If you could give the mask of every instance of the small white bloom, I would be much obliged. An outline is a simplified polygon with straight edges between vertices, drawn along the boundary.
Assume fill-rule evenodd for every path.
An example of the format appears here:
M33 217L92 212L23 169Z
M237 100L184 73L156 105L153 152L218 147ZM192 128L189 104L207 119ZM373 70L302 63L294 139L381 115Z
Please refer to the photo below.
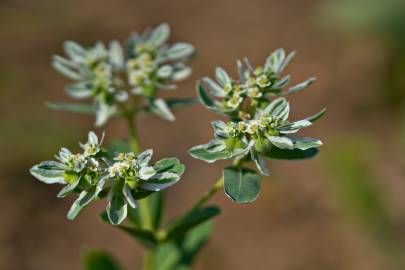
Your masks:
M257 85L263 88L264 88L270 85L270 82L268 78L265 74L264 74L260 75L260 76L256 78L256 81Z
M108 168L109 176L112 177L122 177L126 171L130 168L130 165L128 161L122 161L120 162L116 162L111 166Z
M260 129L260 124L258 120L252 120L248 121L247 127L247 131L249 134L253 134L257 133Z
M262 93L258 87L255 86L253 87L248 88L247 95L252 98L260 98L262 95Z
M94 158L90 158L87 162L87 165L90 170L95 172L96 171L97 171L99 166L99 162L95 159Z
M227 106L233 109L237 108L242 102L243 100L243 98L238 95L233 95L226 103Z
M131 85L139 85L144 81L145 77L146 77L144 72L141 70L134 70L129 73L129 82L127 82Z

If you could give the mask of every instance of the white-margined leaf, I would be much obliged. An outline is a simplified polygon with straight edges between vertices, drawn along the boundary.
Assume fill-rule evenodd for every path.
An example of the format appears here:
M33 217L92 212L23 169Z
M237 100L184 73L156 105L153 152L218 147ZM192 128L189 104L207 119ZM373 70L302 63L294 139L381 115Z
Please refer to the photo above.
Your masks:
M166 173L166 175L170 175L171 176L170 178L154 179L149 179L148 181L144 181L140 182L140 188L151 191L159 191L167 188L173 185L179 181L180 177L172 173Z
M61 167L57 166L48 165L48 163L53 161L48 161L48 162L33 166L30 170L31 175L32 175L39 180L47 184L52 184L56 183L61 184L65 184L64 177L63 178L64 171Z
M250 151L251 157L251 158L254 162L259 171L264 175L267 176L269 175L269 172L266 166L265 161L254 149L253 147Z
M227 125L223 121L217 120L211 122L212 128L213 126L215 136L222 138L226 138L228 135L226 129L227 129Z
M245 83L249 77L249 70L246 70L242 62L243 61L237 60L237 64L238 72L240 79L242 83Z
M217 97L225 97L226 95L223 89L223 88L210 78L206 77L205 77L201 79L203 80L202 81L207 88L210 92L213 95Z
M74 62L79 63L83 62L86 57L87 53L87 52L82 46L77 43L73 41L65 41L63 45L65 52L69 57L69 58L73 60Z
M92 96L93 92L93 85L89 82L79 82L74 84L73 84L66 87L66 91L68 94L69 95L74 98L81 99L87 98Z
M46 103L47 107L48 107L55 110L69 112L77 113L92 114L96 112L96 107L92 105L86 104L82 104L78 103L74 104L64 103L48 103L50 102Z
M291 133L295 133L301 129L304 128L308 127L312 125L312 122L309 121L304 119L305 120L301 120L282 125L276 128L280 133L288 134Z
M306 137L303 137L289 136L290 139L293 143L293 147L297 149L304 150L308 150L306 149L321 147L319 146L323 145L322 141L318 139Z
M166 42L169 37L170 33L170 28L168 24L166 23L162 23L154 29L151 33L149 40L148 40L151 45L155 47L158 47L162 45Z
M185 67L181 69L174 70L170 79L174 81L179 81L183 80L187 78L191 75L192 71L192 69L188 67Z
M290 53L289 53L282 63L279 69L279 74L283 72L287 66L291 61L294 57L295 55L295 51L294 51Z
M215 75L216 79L219 83L223 87L230 84L231 82L231 80L228 74L225 70L220 67L217 67L215 71Z
M270 88L273 89L281 89L287 85L289 83L290 79L290 75L287 75L285 76L279 80L278 80L273 84L272 84Z
M179 60L190 57L194 52L195 50L193 46L189 44L185 43L176 43L165 52L164 57L170 60L174 61Z
M149 162L150 161L153 154L153 149L147 149L138 155L136 161L139 167L140 166L146 166Z
M170 121L174 121L175 119L175 117L166 103L163 99L159 98L154 100L150 103L150 109L152 112L166 120Z
M78 185L80 181L80 177L78 180L71 184L67 184L64 188L63 187L57 195L58 198L63 198L67 196L72 193L73 193L74 190Z
M68 60L59 56L55 55L52 62L52 66L63 75L68 78L74 80L79 80L83 79L83 77L78 70L76 65Z
M209 163L213 163L217 160L224 159L228 159L232 157L232 153L226 149L226 146L222 140L215 139L206 144L200 145L194 147L189 150L190 155L195 158L200 159Z
M207 108L213 111L217 112L221 112L221 110L215 101L209 96L200 82L197 82L197 95L200 102Z
M167 79L172 76L173 70L173 68L169 65L165 65L161 67L157 70L157 73L156 73L159 78L163 79Z
M319 119L325 114L326 110L326 108L323 109L319 112L314 115L311 116L304 119L309 121L312 123L313 123Z
M313 83L316 79L315 77L311 77L305 81L291 87L287 90L288 91L282 94L285 95L286 95L298 92L306 88Z
M111 224L116 225L120 224L126 217L127 215L127 204L126 199L123 193L124 192L113 192L113 188L110 192L109 197L109 202L106 208L107 213Z
M95 106L96 108L96 118L95 125L97 126L101 126L105 124L110 117L116 113L116 107L108 104L102 100L96 100Z
M126 185L125 184L123 191L123 193L127 202L130 207L135 209L136 208L138 207L137 201L134 198L129 187Z
M284 149L293 149L294 145L292 140L289 137L273 136L268 135L266 136L272 144L279 148Z
M146 180L150 179L154 174L155 176L156 172L152 166L143 166L145 167L141 167L139 171L139 175L140 179L145 180Z
M124 67L124 55L123 50L120 43L118 41L114 40L115 41L110 42L109 47L109 53L111 64L118 70L122 70Z

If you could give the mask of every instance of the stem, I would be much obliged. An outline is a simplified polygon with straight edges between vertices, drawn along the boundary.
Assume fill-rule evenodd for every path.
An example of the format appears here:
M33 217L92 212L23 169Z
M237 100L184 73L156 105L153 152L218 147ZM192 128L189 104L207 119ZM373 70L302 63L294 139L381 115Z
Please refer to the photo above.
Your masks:
M211 188L210 190L209 190L205 193L203 195L195 204L187 213L186 215L190 213L204 205L207 202L220 190L221 190L224 184L223 179L223 177L221 177Z
M138 201L138 209L140 216L141 227L146 230L153 230L152 221L148 200L146 198ZM136 114L128 114L126 118L128 126L129 134L129 141L130 149L137 155L140 151L137 133L135 122L135 118ZM154 268L153 264L154 256L153 251L149 250L146 250L144 256L144 261L143 270L153 270Z
M127 117L127 121L129 133L129 145L131 150L136 154L138 154L140 151L137 132L135 125L135 115L128 115Z

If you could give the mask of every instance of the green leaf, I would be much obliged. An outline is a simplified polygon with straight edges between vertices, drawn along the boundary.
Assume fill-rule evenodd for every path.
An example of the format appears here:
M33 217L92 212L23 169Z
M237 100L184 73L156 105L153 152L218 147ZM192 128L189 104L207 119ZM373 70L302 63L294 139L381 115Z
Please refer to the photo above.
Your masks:
M81 99L83 99L91 97L93 93L93 86L91 83L87 82L77 82L77 83L70 85L66 87L66 91L68 95L74 98Z
M123 69L124 65L124 55L123 50L119 42L115 40L113 41L111 41L109 45L109 52L110 60L112 64L115 68L119 70Z
M175 117L166 103L163 99L159 98L154 100L150 103L150 111L154 113L164 119L170 121L174 121L175 119Z
M58 56L53 56L52 66L63 75L68 78L74 80L80 80L82 79L82 75L77 70L77 65L68 60L62 57Z
M293 141L294 145L294 149L295 148L303 150L308 150L306 149L321 147L319 146L323 145L322 141L318 139L306 137L301 137L289 136L289 138Z
M46 103L47 107L55 110L62 111L77 113L79 113L92 114L96 112L96 108L92 105L86 104L79 104L59 103L48 103L50 102Z
M173 240L184 235L186 233L193 228L210 219L216 216L220 213L220 209L214 205L210 207L198 208L193 211L185 216L181 217L180 219L176 220L170 225L168 229L168 233L167 237L168 241Z
M222 87L210 78L206 77L205 77L201 79L203 80L202 81L207 88L210 92L213 95L219 97L224 97L226 96L225 92Z
M319 151L317 148L312 148L305 150L294 149L292 150L286 149L282 149L275 147L271 148L265 155L266 157L272 159L294 160L298 160L311 158L315 156Z
M41 164L33 166L30 170L31 175L32 175L39 180L47 184L52 184L56 183L60 184L64 184L66 183L63 176L64 172L64 170L54 166L42 166L43 162Z
M121 270L123 269L116 260L112 257L107 252L100 250L89 250L84 252L83 257L83 265L85 270Z
M207 242L212 232L213 228L213 224L212 220L199 224L191 230L179 241L182 252L181 262L179 268L176 269L179 270L181 266L185 267L186 266L190 266L198 253L203 247Z
M153 228L154 229L155 229L159 228L163 219L164 209L164 192L156 192L143 199L148 201L147 205L148 205L151 216L151 220ZM128 208L128 220L139 227L141 226L140 220L139 209L136 209Z
M89 191L84 190L82 191L79 196L72 205L67 215L67 219L71 220L75 219L82 209L90 203L97 195L97 189L96 187L92 187Z
M255 201L258 196L260 192L261 186L261 180L259 176L256 171L249 169L245 168L233 167L226 167L223 172L224 182L224 186L225 192L229 198L238 203L249 203Z
M173 46L168 49L165 53L165 57L170 60L174 61L182 59L189 57L193 54L195 50L193 46L189 44L185 43L175 43Z
M154 258L155 262L155 270L189 270L194 259L199 252L207 242L212 231L213 227L212 221L207 221L195 227L189 231L182 237L174 241L163 243L158 245L156 251Z
M125 197L123 193L123 186L119 183L117 183L112 189L110 195L109 201L106 209L107 211L108 217L111 223L111 224L116 225L121 223L127 216L127 203Z
M175 242L166 242L168 243L159 244L156 249L154 256L154 262L153 264L154 266L153 270L174 270L181 260L182 252Z
M285 95L286 95L299 92L299 91L303 90L313 83L317 79L314 77L312 77L308 79L307 80L296 85L291 87L287 90L288 91L282 94Z
M154 234L152 231L141 229L137 226L130 227L121 225L117 225L119 226L113 226L127 233L131 236L138 240L140 244L141 244L146 248L154 248L157 242ZM106 211L105 211L99 215L102 221L106 223L111 225L108 215Z
M166 23L162 23L153 30L150 37L149 41L154 47L158 47L165 43L169 37L170 33L170 28L168 24Z
M217 160L224 159L228 159L232 157L232 153L226 149L224 145L218 140L213 140L209 142L209 143L201 145L196 146L190 149L189 152L192 157L211 163L215 162Z
M228 85L231 81L230 77L229 76L225 70L220 67L217 67L215 71L216 79L220 84L220 85L224 86Z
M250 151L252 162L253 160L255 164L258 169L263 175L268 176L269 174L269 172L266 166L265 161L254 149L250 149L252 150Z
M198 100L196 97L191 97L189 98L180 98L166 99L165 101L168 107L170 108L174 108L186 106L195 104Z
M326 108L323 109L319 112L316 114L306 118L303 120L307 120L311 122L312 123L313 123L322 117L326 112Z
M216 112L220 112L220 110L213 100L207 93L200 82L197 82L197 92L198 100L207 108Z

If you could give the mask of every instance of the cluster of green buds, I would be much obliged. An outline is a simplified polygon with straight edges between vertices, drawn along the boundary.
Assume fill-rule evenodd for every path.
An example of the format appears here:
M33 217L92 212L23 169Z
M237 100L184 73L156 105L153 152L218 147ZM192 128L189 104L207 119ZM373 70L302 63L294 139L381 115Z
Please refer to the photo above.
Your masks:
M64 185L57 197L65 197L74 193L80 194L71 207L67 215L68 219L74 219L84 207L95 200L108 196L107 213L111 224L119 224L127 217L127 207L137 208L137 200L144 198L155 192L166 188L178 182L184 171L184 165L175 158L169 158L163 159L151 165L149 163L153 154L153 150L147 150L136 156L134 153L118 153L111 159L111 153L101 147L102 139L100 141L94 132L89 132L86 144L79 144L84 152L75 154L63 147L55 157L57 161L45 161L32 167L30 171L32 175L42 182L49 184L60 184Z
M242 119L251 117L254 113L257 107L262 107L266 105L269 97L291 94L304 89L314 82L315 78L312 77L298 84L288 88L287 90L283 90L288 84L290 80L290 75L281 76L281 74L289 63L295 54L294 52L286 55L284 49L276 49L267 59L264 65L253 68L249 60L245 58L244 61L237 60L239 76L239 80L232 79L224 69L218 67L215 73L216 81L204 76L198 86L198 95L202 103L210 110L231 116L233 119L237 118ZM208 93L212 94L216 99L211 98Z
M318 139L303 137L299 137L295 135L300 129L310 126L325 113L325 109L314 115L298 121L289 121L290 103L282 96L300 91L313 82L314 78L309 79L286 90L282 90L289 80L289 75L280 78L280 75L295 54L285 55L284 50L278 49L269 56L264 66L253 69L249 61L245 59L245 65L238 61L240 80L234 80L221 68L216 68L216 75L217 83L208 78L203 78L201 83L197 83L197 90L201 103L209 109L219 113L227 115L231 118L229 122L217 121L212 122L215 138L206 144L199 145L190 149L190 154L194 157L210 163L223 159L234 159L234 166L225 168L223 172L225 192L233 200L240 203L250 202L256 199L260 190L260 178L256 171L241 166L245 162L252 161L256 166L259 172L264 175L269 175L264 159L303 159L312 157L317 154L318 148L323 143ZM205 86L212 95L223 100L213 99L205 92Z
M68 111L77 112L96 113L96 125L103 125L110 117L120 113L126 113L123 109L131 106L135 99L133 95L142 96L143 110L153 112L167 120L174 120L174 116L170 110L171 102L167 102L163 99L158 97L158 90L172 90L176 88L175 82L187 78L191 73L191 68L186 65L194 54L195 50L192 45L185 43L176 43L170 46L166 43L170 34L170 28L165 22L155 28L146 30L143 34L133 33L129 38L124 49L118 41L111 41L108 47L101 42L97 42L93 47L85 48L71 40L64 43L64 49L68 58L53 56L53 67L68 78L77 81L66 88L67 92L71 97L79 99L93 98L93 105L79 104L51 104L51 108Z

